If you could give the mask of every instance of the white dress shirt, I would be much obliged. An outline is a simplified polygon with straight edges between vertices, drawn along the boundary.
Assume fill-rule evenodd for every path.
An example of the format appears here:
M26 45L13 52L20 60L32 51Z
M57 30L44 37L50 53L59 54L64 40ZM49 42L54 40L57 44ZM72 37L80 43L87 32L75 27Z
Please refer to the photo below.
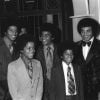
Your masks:
M66 90L65 88L66 94L66 95L72 95L72 94L69 93L68 90L68 81L67 76L68 66L63 60L62 63L63 69L65 82L65 86ZM77 95L75 94L77 94L76 89L75 77L73 68L72 64L69 64L69 66L71 69L71 73L74 79L75 87L75 93L73 95Z
M86 60L88 54L91 47L92 43L94 39L94 38L95 37L91 38L90 42L91 40L91 45L89 47L87 44L84 46L82 46L82 50L84 59Z

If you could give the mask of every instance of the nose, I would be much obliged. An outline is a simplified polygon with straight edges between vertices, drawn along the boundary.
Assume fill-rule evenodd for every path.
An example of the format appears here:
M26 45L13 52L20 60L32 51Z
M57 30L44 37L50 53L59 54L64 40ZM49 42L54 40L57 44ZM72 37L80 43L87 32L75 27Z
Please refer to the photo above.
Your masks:
M87 31L83 31L82 33L83 35L87 35Z
M15 35L13 36L17 36L18 34L18 32L16 31L12 33Z
M35 52L35 49L31 48L30 47L30 52L33 53Z

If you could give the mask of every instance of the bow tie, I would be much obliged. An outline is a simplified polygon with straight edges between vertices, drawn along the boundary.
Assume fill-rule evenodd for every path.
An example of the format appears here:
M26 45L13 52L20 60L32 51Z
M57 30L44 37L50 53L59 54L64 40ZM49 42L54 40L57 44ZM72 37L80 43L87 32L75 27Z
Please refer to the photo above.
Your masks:
M91 41L87 42L82 41L82 45L85 46L86 46L86 43L89 47L91 45Z

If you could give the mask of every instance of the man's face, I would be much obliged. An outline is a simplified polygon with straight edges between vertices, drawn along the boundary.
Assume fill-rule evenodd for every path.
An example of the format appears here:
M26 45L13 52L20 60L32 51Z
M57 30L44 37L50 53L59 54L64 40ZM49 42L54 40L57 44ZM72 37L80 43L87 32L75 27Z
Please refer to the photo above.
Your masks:
M35 46L33 42L28 42L22 51L22 53L26 58L31 59L32 59L35 52Z
M43 45L46 46L44 45L49 45L51 43L52 39L51 33L47 31L43 31L42 33L41 40Z
M68 49L64 51L63 56L63 60L68 64L70 64L72 62L73 58L73 51L69 49Z
M20 34L18 35L22 35L27 33L27 32L26 28L22 27L21 30Z
M88 42L92 37L93 36L92 29L91 27L84 27L82 28L81 29L81 36L83 41Z
M17 27L12 25L13 26L9 26L7 30L6 35L7 36L9 40L14 41L16 39L18 32Z

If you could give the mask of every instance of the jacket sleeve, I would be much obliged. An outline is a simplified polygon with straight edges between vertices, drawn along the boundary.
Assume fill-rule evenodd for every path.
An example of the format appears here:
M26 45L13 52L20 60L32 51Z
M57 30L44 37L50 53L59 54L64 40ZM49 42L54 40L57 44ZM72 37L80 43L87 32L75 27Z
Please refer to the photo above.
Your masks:
M14 66L10 64L9 63L8 68L7 78L9 91L13 100L24 100L20 94L19 95L17 88L18 90L18 84L15 71L14 68Z
M39 68L40 68L38 80L36 90L36 99L34 100L42 100L43 88L43 78L42 67L39 61Z
M56 100L55 97L55 92L56 90L55 85L56 85L55 82L56 84L55 79L55 75L56 77L55 72L56 74L55 67L52 71L51 79L50 88L50 100Z

